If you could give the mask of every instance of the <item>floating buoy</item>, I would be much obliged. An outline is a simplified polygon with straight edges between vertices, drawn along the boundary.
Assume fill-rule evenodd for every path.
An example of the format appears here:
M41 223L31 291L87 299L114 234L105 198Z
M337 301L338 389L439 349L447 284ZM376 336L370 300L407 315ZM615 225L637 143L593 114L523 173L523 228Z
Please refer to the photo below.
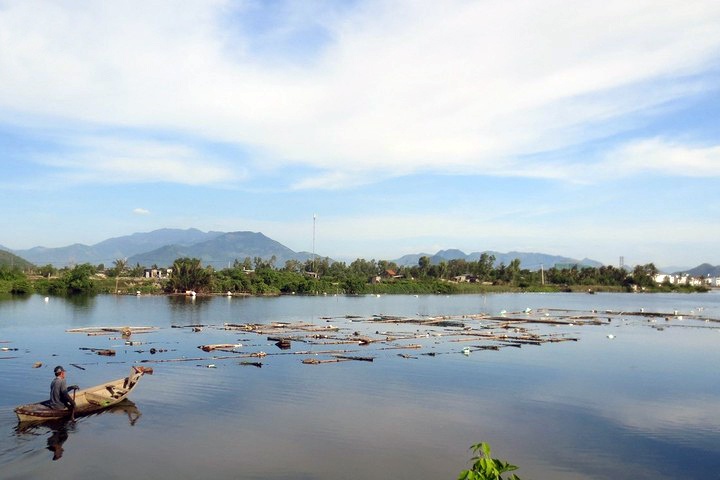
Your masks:
M607 337L609 339L613 339L616 337L612 334L608 334Z

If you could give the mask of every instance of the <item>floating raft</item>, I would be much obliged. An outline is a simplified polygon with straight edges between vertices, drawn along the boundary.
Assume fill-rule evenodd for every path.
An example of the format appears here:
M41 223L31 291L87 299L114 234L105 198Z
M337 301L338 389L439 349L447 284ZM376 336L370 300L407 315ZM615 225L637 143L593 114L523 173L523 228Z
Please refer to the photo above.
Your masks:
M124 336L128 336L135 334L149 333L158 330L158 327L150 326L106 326L102 327L86 327L67 329L65 333L82 333L89 336L104 335L111 333L119 333Z

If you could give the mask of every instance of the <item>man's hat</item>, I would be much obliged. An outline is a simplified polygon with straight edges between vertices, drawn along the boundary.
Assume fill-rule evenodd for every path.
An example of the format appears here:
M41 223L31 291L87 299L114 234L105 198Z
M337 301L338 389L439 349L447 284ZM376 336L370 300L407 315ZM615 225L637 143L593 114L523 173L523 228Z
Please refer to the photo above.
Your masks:
M56 376L60 374L60 373L65 371L65 369L61 366L59 365L54 368L54 373Z

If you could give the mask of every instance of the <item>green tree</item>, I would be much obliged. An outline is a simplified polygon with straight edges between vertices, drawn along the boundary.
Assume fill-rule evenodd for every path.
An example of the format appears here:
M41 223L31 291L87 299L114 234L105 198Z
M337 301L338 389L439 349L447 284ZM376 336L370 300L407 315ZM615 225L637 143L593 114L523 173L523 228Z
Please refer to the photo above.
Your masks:
M430 267L430 258L426 256L421 256L418 261L418 271L419 269L418 276L421 277L425 277L428 275Z
M115 287L115 293L118 293L118 288L119 278L124 272L127 266L127 259L117 259L112 263L114 263L113 274L116 278Z
M345 293L350 294L360 294L365 292L367 282L362 278L357 276L353 276L346 279L342 284Z
M174 261L172 268L172 273L166 285L166 290L174 293L189 291L203 292L208 291L212 281L212 270L201 266L201 261L196 258L183 257Z
M653 263L642 265L637 265L633 270L632 277L632 282L641 287L652 287L655 285L654 278L657 275L658 271Z
M129 271L129 275L133 277L142 277L144 273L144 267L139 264L139 262L137 262L135 266Z
M492 273L494 269L494 264L496 259L495 256L487 253L482 253L475 269L474 273L482 280L490 280L492 277Z
M53 275L57 273L57 269L50 264L46 265L38 268L37 273L42 276L46 278L48 278Z
M33 288L31 284L27 278L21 278L15 280L12 285L10 292L15 295L24 295L29 294L33 292Z
M113 263L114 266L112 270L112 275L118 277L122 276L125 271L127 267L127 259L116 259Z
M67 294L91 294L96 292L95 285L90 278L95 272L95 267L88 263L76 266L72 269L64 273L63 278L66 288Z

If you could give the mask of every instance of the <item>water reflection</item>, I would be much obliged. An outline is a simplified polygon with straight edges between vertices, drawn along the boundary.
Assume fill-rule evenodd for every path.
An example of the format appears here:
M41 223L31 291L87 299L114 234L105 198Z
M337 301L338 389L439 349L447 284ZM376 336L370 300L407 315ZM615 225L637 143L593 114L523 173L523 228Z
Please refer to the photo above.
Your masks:
M71 306L80 311L85 311L93 309L95 305L97 300L97 296L93 295L70 295L62 298Z
M8 301L21 302L27 302L34 296L29 294L18 295L14 295L10 293L0 293L0 302Z
M49 434L45 448L51 452L53 461L61 459L65 450L64 445L69 438L80 430L81 423L92 417L108 414L126 414L130 426L134 426L141 416L141 413L134 402L126 399L116 405L73 421L68 419L55 419L37 422L19 422L15 430L17 437L30 436L35 436L37 437Z
M174 295L167 297L171 324L175 326L182 326L202 324L203 322L207 322L209 309L215 297L196 297L185 295Z
M53 453L52 461L58 460L62 457L64 450L62 446L68 438L68 429L74 429L74 421L69 427L67 422L63 422L62 424L52 430L52 434L47 441L47 449Z

